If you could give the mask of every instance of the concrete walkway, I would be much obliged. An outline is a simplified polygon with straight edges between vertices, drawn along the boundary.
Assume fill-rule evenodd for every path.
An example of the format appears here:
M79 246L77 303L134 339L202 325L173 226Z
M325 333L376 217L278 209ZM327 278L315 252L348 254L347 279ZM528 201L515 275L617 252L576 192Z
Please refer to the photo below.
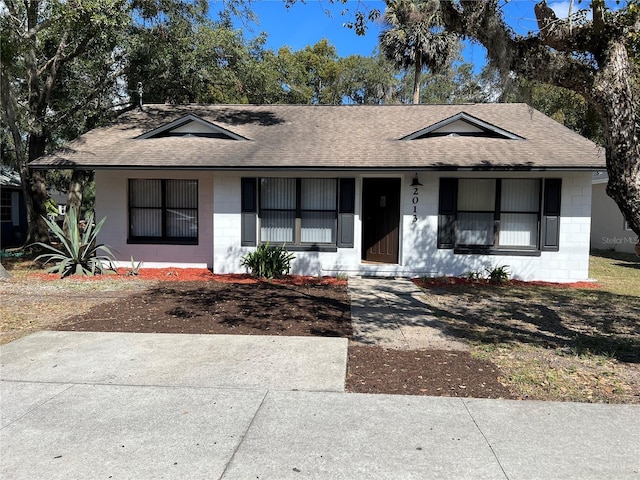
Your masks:
M343 393L347 346L346 339L196 335L41 332L0 347L0 479L14 479L454 479L640 479L640 406L504 401L477 399L351 394Z
M414 349L427 348L463 351L468 350L468 346L464 343L445 335L434 317L430 316L427 307L421 300L425 295L411 280L404 278L370 278L354 277L349 279L349 292L351 296L351 316L353 328L353 342L362 345L378 345L395 349Z

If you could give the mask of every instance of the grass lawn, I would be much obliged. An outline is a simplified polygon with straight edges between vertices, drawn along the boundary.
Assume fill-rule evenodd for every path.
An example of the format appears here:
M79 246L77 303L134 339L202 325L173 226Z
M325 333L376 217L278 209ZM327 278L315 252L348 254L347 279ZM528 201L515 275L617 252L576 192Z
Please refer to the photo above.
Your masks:
M640 297L640 258L632 254L598 250L592 252L590 259L590 274L592 278L596 279L601 286L602 290L614 294Z

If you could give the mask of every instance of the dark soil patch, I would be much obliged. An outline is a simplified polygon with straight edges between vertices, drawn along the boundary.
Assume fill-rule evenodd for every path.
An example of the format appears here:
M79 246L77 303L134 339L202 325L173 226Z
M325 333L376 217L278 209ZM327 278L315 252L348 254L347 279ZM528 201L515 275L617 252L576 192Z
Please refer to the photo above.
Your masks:
M372 346L351 346L349 350L348 372L346 382L347 390L352 392L463 397L502 398L515 398L509 390L499 382L500 370L490 362L474 358L469 353L437 350L393 350Z
M272 335L350 337L352 332L350 318L350 302L345 286L313 285L288 285L263 282L250 284L212 282L180 282L164 283L135 296L124 298L109 304L95 307L85 314L69 318L57 326L58 330L125 332L211 334Z

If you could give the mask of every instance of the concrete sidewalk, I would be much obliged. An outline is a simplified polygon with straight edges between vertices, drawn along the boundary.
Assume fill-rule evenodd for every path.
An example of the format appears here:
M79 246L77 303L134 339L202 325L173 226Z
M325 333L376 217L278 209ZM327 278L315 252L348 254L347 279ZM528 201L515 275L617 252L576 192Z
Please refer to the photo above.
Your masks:
M96 479L200 479L506 479L640 479L640 408L636 406L504 401L476 399L350 394L343 393L346 339L134 334L91 334L64 332L41 332L0 347L0 479Z

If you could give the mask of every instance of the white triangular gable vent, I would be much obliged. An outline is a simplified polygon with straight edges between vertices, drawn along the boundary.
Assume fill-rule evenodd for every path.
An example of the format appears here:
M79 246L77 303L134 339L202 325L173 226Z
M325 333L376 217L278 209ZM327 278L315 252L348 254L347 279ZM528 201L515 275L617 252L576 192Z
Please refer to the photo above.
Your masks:
M234 140L247 140L247 138L205 120L193 114L189 114L172 122L145 133L137 137L139 139L145 139L169 137L197 137L216 138Z
M507 131L464 112L461 112L455 115L402 138L402 140L412 140L436 137L449 136L466 136L490 138L498 138L516 140L522 140L523 138L511 132Z

